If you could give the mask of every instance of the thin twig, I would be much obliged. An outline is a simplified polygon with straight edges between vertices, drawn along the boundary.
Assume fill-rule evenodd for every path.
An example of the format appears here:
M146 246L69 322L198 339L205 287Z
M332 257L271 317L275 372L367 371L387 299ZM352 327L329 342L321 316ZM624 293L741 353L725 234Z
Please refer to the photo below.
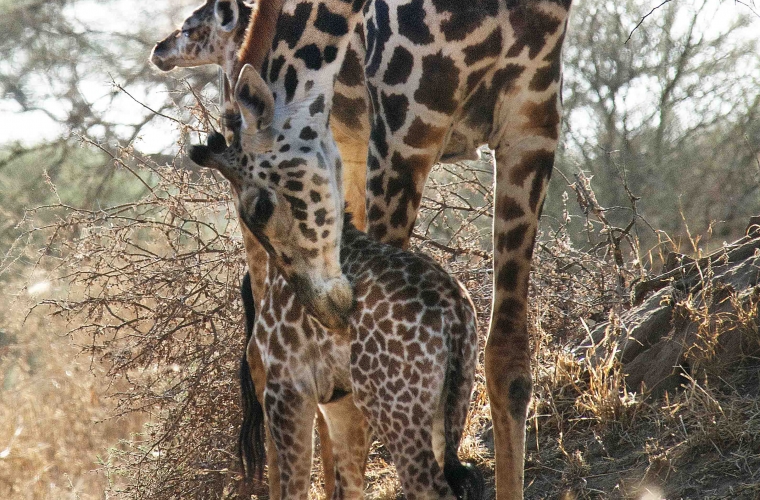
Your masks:
M125 94L135 102L152 113L156 115L170 120L182 126L186 126L184 123L177 119L164 114L151 108L133 96L123 87L119 84L112 78L112 85L120 91Z
M643 16L637 24L632 30L629 35L624 44L627 44L630 40L634 32L643 24L644 20L652 14L656 10L663 6L672 0L664 0L662 3L650 10L650 12Z
M463 255L472 255L484 258L485 259L489 259L493 256L488 252L476 249L464 248L456 248L445 245L434 240L416 233L412 233L411 237L421 241L440 250L442 250L454 256Z

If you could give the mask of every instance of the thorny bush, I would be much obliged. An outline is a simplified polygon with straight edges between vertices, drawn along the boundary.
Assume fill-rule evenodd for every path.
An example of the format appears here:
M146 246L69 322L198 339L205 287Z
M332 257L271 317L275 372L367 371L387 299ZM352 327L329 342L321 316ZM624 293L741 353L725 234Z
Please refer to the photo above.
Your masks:
M114 451L106 467L127 477L129 486L120 493L129 498L207 498L219 496L231 483L230 465L235 463L231 444L239 422L237 370L244 343L238 288L244 267L242 247L226 184L204 173L192 174L172 166L159 167L125 149L115 152L119 161L130 166L149 188L148 194L138 201L97 210L86 210L61 205L39 209L60 211L64 217L46 227L32 228L49 234L43 266L56 261L55 272L70 286L67 298L40 303L69 320L71 338L78 340L96 363L102 364L112 382L109 393L114 403L114 416L138 412L148 417L144 433L136 436L123 451ZM33 225L34 212L27 217Z

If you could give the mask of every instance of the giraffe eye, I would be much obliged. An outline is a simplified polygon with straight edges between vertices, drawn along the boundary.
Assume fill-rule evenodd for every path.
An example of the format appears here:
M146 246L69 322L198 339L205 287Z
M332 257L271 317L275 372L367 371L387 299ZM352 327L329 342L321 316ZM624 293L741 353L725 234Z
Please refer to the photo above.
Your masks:
M183 36L187 38L190 37L190 36L192 32L192 28L183 28L181 32Z

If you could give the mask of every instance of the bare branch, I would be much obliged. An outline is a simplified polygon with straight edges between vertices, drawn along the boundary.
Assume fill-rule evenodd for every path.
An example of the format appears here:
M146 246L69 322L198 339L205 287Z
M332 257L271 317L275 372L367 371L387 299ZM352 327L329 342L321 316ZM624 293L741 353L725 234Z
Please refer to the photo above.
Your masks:
M646 19L648 17L655 12L655 11L668 3L669 3L673 0L665 0L653 8L646 14L642 17L636 25L630 32L624 44L627 44L630 40L633 34L643 23Z

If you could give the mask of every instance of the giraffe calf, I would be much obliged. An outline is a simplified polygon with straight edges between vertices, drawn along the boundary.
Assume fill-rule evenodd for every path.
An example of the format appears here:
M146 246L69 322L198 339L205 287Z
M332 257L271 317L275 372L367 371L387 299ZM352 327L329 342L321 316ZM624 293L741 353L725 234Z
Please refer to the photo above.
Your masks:
M268 291L256 320L249 349L259 348L267 375L263 402L280 467L280 498L307 498L311 466L314 415L318 406L327 420L335 459L336 486L333 498L361 498L363 494L363 473L368 451L370 430L386 446L395 464L406 498L481 498L482 480L476 469L459 461L457 453L469 405L477 356L476 313L465 289L429 258L376 242L353 226L349 218L344 222L340 255L342 271L354 289L355 303L344 329L328 330L304 309L291 287L271 265ZM220 170L230 181L239 183L240 197L251 196L245 192L256 188L241 175L247 164L238 136L228 149L221 134L210 136L208 146L195 146L189 155L200 165ZM247 203L240 199L240 218L247 224L253 224ZM273 202L272 210L289 210L286 203Z

